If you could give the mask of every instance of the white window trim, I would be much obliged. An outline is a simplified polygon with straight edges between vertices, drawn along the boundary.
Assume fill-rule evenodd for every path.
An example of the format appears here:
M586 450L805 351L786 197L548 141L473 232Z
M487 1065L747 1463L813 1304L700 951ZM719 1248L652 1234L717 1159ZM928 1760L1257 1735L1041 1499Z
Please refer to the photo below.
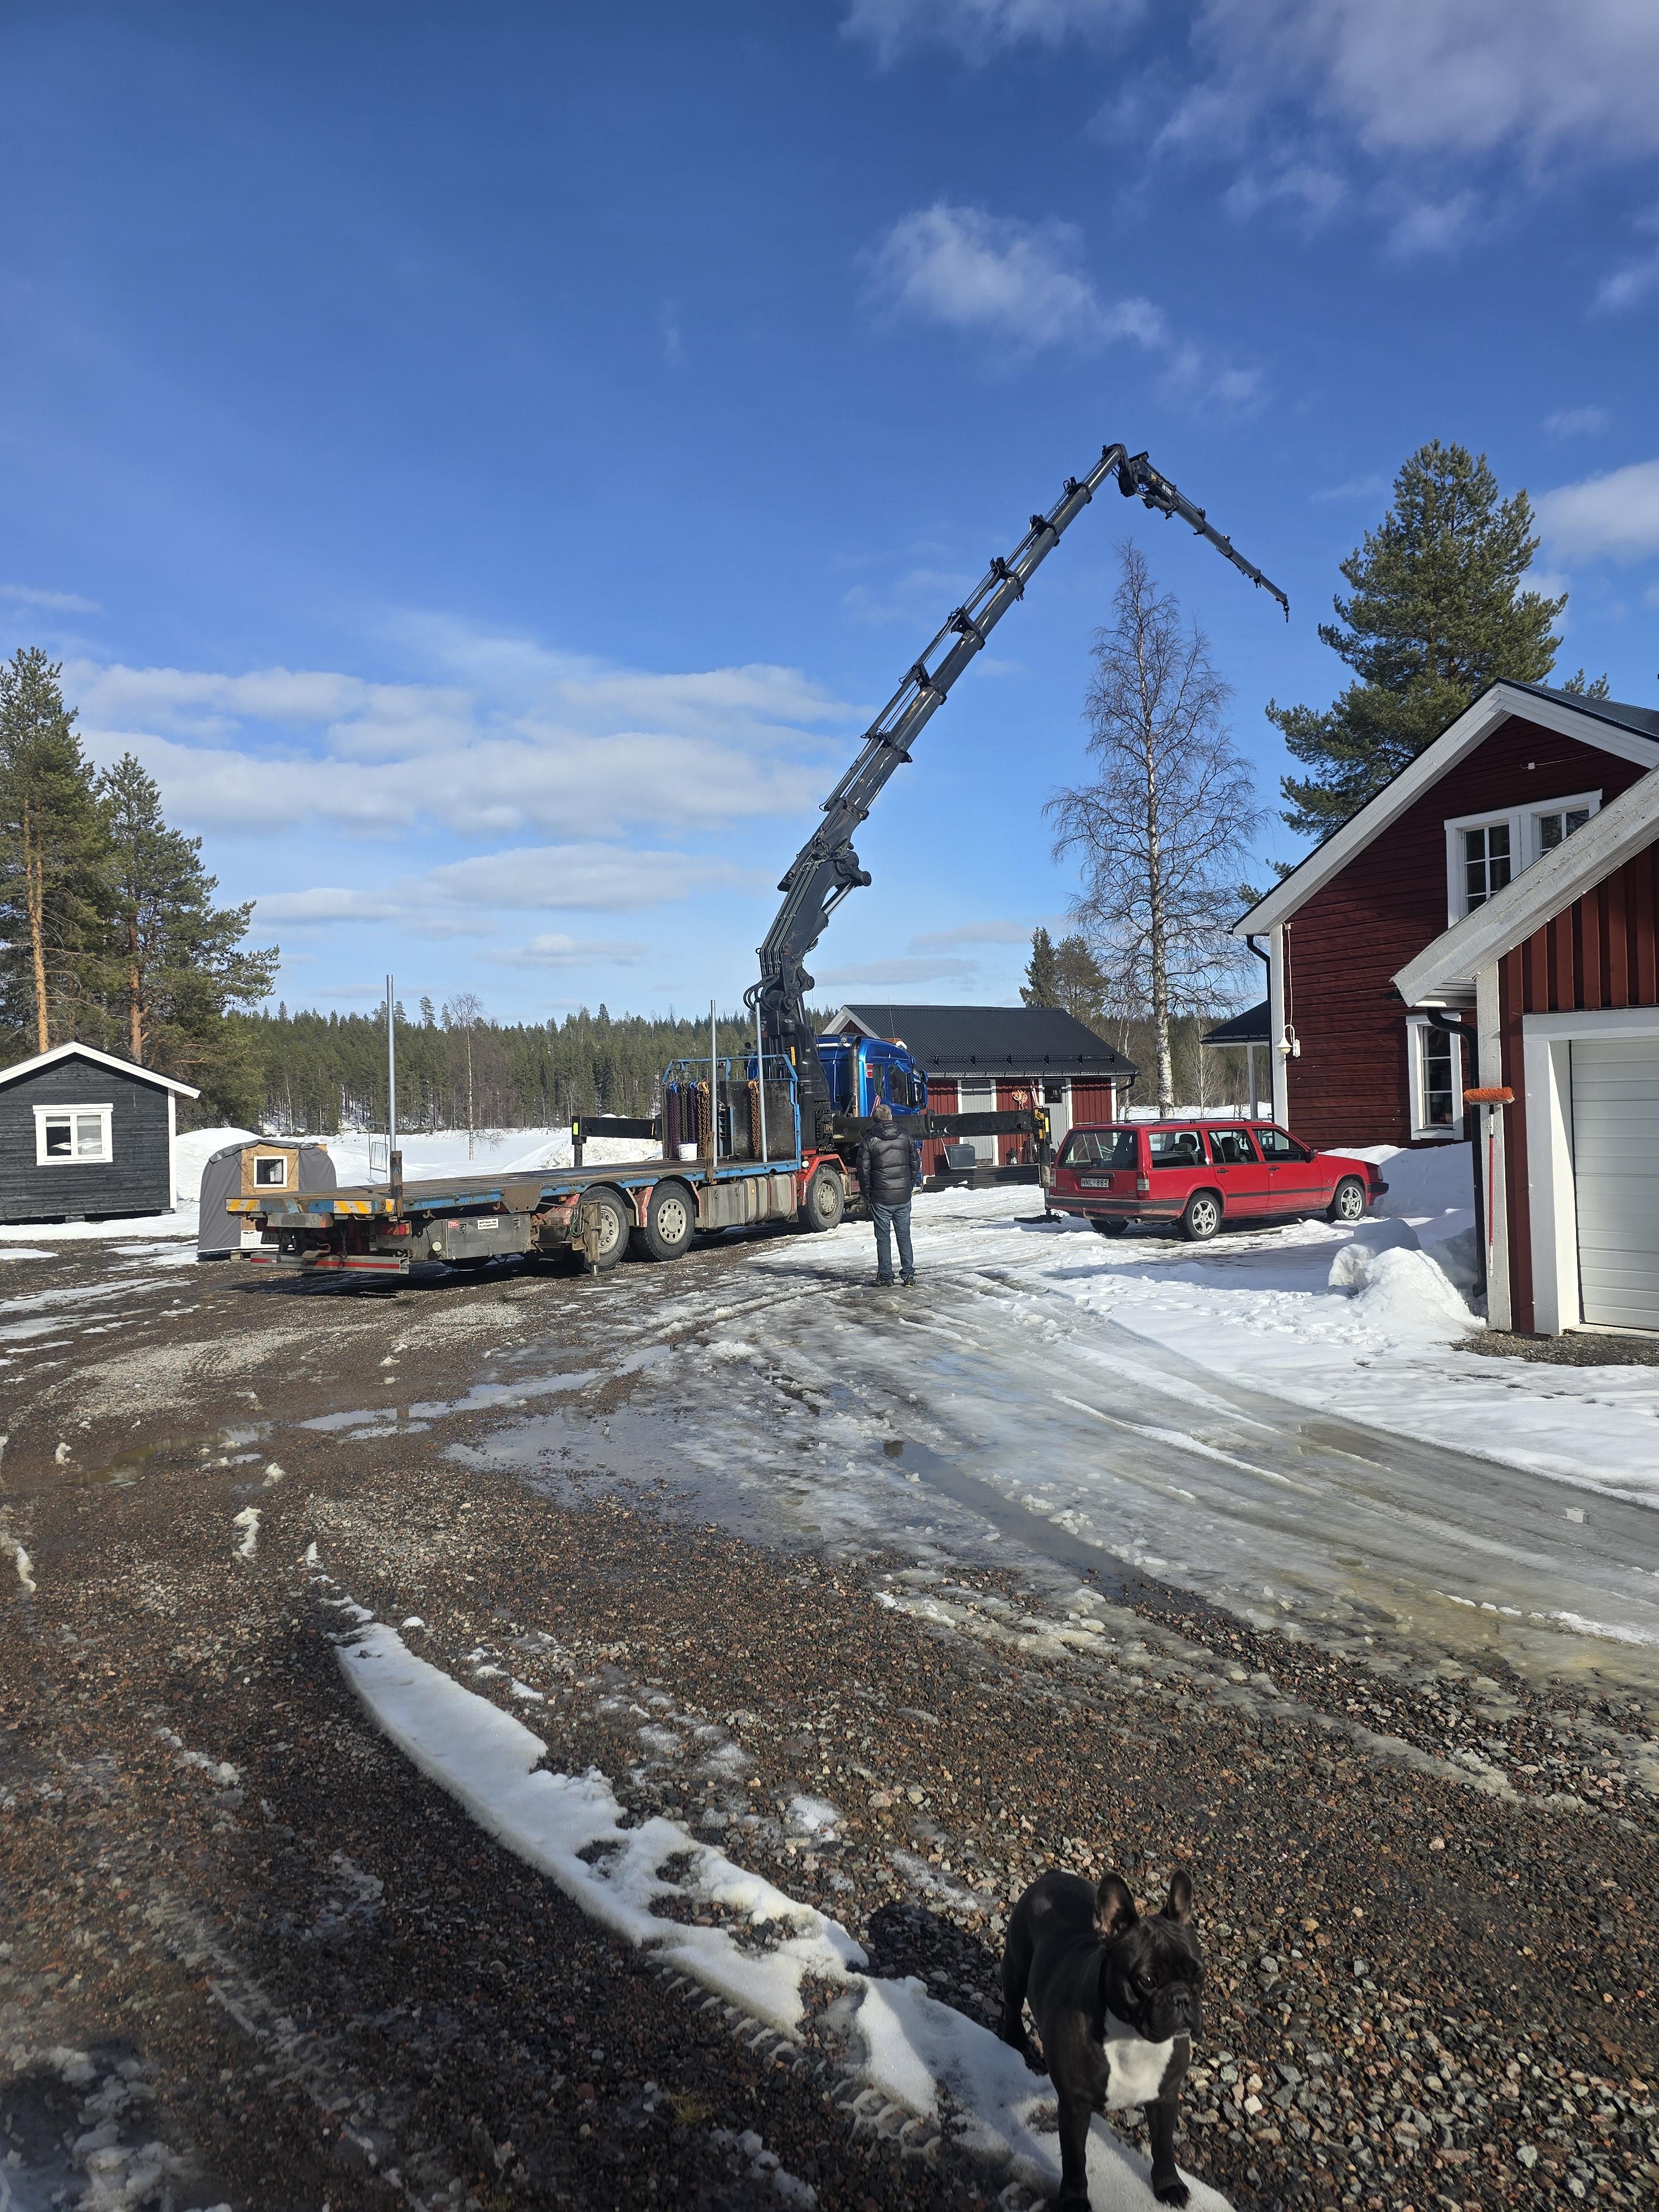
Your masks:
M1600 789L1527 802L1522 805L1485 810L1444 820L1447 866L1447 914L1449 928L1462 920L1473 910L1465 902L1465 884L1461 840L1462 832L1481 827L1506 825L1510 831L1511 882L1543 855L1537 825L1540 816L1584 807L1592 816L1601 811L1602 794Z
M1449 1126L1427 1125L1421 1072L1422 1032L1435 1026L1425 1014L1413 1013L1407 1017L1409 1115L1413 1142L1435 1141L1458 1142L1464 1140L1463 1076L1463 1046L1462 1038L1455 1034L1448 1036L1453 1055L1454 1121Z
M1571 1048L1573 1039L1599 1036L1639 1037L1659 1036L1659 1011L1650 1008L1575 1011L1522 1017L1522 1030L1535 1331L1552 1335L1583 1327L1578 1273L1576 1194L1572 1147Z
M36 1131L36 1165L57 1168L80 1166L86 1167L112 1164L112 1121L113 1103L58 1103L33 1105ZM100 1117L101 1150L98 1155L80 1154L52 1155L46 1151L46 1127L48 1121L94 1114Z
M288 1152L256 1152L254 1156L253 1184L255 1189L288 1190L288 1176L291 1157ZM261 1177L258 1172L260 1166L272 1164L277 1165L283 1171L275 1181Z

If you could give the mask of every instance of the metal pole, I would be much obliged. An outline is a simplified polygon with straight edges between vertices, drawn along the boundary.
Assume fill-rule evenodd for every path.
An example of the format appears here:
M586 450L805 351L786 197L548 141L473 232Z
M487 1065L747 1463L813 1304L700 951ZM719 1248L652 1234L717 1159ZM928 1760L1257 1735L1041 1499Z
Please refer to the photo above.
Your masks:
M767 1139L765 1112L763 1047L759 1005L757 999L755 1008L757 1053L757 1091L761 1159L764 1164L769 1158Z
M716 1001L711 999L710 1029L711 1049L711 1117L710 1151L711 1166L717 1166L719 1158L717 1023Z
M397 1110L394 999L394 977L389 973L386 977L386 1012L388 1065L388 1174L390 1177L392 1154L396 1146L398 1121Z

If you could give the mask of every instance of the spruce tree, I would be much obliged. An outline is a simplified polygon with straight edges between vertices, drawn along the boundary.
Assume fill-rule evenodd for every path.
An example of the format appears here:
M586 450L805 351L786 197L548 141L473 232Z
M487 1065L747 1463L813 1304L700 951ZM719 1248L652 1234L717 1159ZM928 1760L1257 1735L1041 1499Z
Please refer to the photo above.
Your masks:
M1026 1007L1057 1007L1060 1004L1055 949L1049 932L1040 924L1033 932L1030 956L1020 995Z
M96 959L100 924L101 866L105 841L88 768L59 687L60 668L39 647L27 647L0 665L0 1018L41 1053L74 1036L86 1010L88 962Z
M105 960L107 1004L118 1028L120 1050L133 1061L197 1082L216 1103L229 1108L240 1097L252 1074L224 1018L231 1007L252 1008L267 995L276 969L277 951L245 949L252 904L222 908L212 902L217 883L202 866L199 840L169 828L163 817L159 788L134 757L129 753L98 779L97 795L107 848Z
M1301 834L1323 838L1350 817L1428 745L1495 679L1540 682L1550 672L1559 641L1549 627L1567 603L1521 587L1538 544L1525 489L1503 500L1486 457L1436 440L1423 447L1401 468L1384 520L1340 566L1352 596L1334 599L1337 623L1320 624L1319 635L1355 671L1358 679L1327 709L1268 704L1267 714L1311 775L1282 780L1287 824Z

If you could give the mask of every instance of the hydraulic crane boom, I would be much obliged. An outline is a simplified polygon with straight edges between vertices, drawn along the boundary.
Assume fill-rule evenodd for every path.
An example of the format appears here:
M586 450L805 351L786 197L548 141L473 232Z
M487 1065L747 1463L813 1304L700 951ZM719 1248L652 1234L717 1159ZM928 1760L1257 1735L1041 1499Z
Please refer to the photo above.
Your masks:
M1085 480L1067 477L1060 498L1047 515L1033 515L1027 533L1008 558L995 557L977 589L950 616L866 733L856 759L823 805L823 818L779 885L784 901L759 952L761 978L745 997L758 1014L765 1052L787 1054L797 1071L804 1140L825 1143L832 1105L806 1009L806 995L815 986L804 964L836 908L851 890L871 883L850 842L896 769L909 761L911 744L1065 531L1108 477L1115 474L1120 492L1169 517L1179 516L1290 614L1287 597L1253 565L1147 459L1117 443L1107 446Z

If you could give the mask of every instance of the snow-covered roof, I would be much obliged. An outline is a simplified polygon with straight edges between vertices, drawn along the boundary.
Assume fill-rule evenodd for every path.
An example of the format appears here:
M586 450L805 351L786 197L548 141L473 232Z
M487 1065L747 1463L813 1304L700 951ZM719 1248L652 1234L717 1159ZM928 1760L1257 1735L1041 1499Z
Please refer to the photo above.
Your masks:
M1654 842L1659 832L1659 775L1649 775L1601 809L1579 830L1523 870L1505 886L1443 933L1393 977L1407 1006L1472 998L1475 975Z
M1265 931L1285 921L1459 761L1509 717L1518 717L1650 769L1659 765L1659 712L1611 701L1591 700L1540 685L1503 681L1489 686L1454 723L1233 926L1237 937Z
M124 1076L192 1099L201 1096L197 1088L82 1043L72 1042L0 1069L0 1086L5 1085L67 1059L76 1059L119 1073Z

